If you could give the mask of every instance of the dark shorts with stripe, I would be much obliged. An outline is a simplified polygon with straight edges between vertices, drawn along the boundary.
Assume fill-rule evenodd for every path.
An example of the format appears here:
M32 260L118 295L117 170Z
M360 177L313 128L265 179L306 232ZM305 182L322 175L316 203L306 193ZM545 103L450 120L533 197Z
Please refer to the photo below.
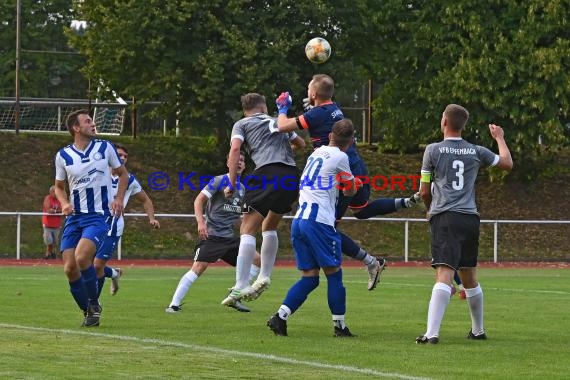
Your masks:
M244 200L242 208L242 212L247 213L254 210L266 217L270 210L278 214L285 214L291 211L292 205L297 199L299 191L299 174L296 167L282 164L269 164L261 167L256 170L249 176L243 178L246 188Z
M431 265L434 267L440 265L445 265L456 270L463 267L472 268L477 266L480 226L480 219L478 215L474 214L465 214L451 211L447 211L440 214L433 215L430 219L430 224L432 260Z
M195 247L195 252L194 261L213 263L220 259L235 267L237 259L240 241L240 237L225 237L209 236L208 239L199 241Z

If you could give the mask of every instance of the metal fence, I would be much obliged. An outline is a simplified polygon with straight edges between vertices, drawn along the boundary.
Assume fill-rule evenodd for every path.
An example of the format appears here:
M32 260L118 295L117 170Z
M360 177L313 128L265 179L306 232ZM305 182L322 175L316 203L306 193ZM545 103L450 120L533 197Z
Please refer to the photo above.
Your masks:
M499 236L499 225L518 224L526 224L530 225L534 224L551 225L570 225L570 220L488 220L482 219L481 224L489 224L493 226L493 262L499 263L499 250L498 246ZM371 218L366 221L390 223L402 223L404 231L404 240L403 244L404 250L404 261L409 262L409 244L410 236L409 229L411 223L427 223L426 219L414 218ZM22 217L35 216L35 217L45 215L40 212L0 212L0 216L12 217L16 217L16 259L21 260ZM156 217L177 219L178 218L194 220L195 214L155 214ZM124 217L146 217L146 214L136 213L127 213ZM118 261L122 259L122 246L119 240L117 256ZM358 222L362 220L351 217L345 217L342 221ZM285 219L291 219L294 217L286 214Z

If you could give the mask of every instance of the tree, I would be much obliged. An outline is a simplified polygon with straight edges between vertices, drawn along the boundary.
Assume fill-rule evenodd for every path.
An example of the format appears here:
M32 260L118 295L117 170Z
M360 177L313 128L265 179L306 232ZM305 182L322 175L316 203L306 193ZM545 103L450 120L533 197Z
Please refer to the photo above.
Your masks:
M164 105L161 112L168 113L178 112L183 125L195 133L216 131L219 141L226 141L233 122L241 116L240 95L249 92L258 92L267 96L270 109L274 109L273 100L281 90L290 90L298 106L306 93L306 85L312 74L321 70L345 72L351 62L335 59L320 66L312 65L304 56L304 45L312 37L324 34L340 53L343 46L341 22L335 18L334 9L327 1L300 2L296 1L238 0L189 1L183 0L165 2L161 1L86 0L75 4L79 17L89 24L84 36L71 36L73 44L89 58L88 72L104 79L108 86L124 95L142 100L161 100Z
M70 25L73 17L71 0L21 0L21 42L20 69L21 97L51 97L82 98L86 97L87 81L79 70L85 63L85 58L71 51L64 29ZM0 0L0 96L7 97L15 97L16 4L14 0ZM71 54L60 54L66 52Z
M363 45L358 46L357 59L379 83L380 89L374 103L375 115L381 124L385 148L401 151L414 150L418 141L440 138L437 126L445 104L455 102L466 106L472 114L466 137L490 145L492 141L485 127L491 121L505 126L515 156L530 158L541 151L538 145L539 137L554 149L568 143L565 131L570 120L570 69L568 61L570 54L569 1L565 0L544 1L488 0L478 2L456 1L415 1L403 2L392 0L381 2L369 1L365 3L365 13L374 16L362 18L362 27L356 40L362 45L365 35L372 33L375 37L376 47L363 55Z

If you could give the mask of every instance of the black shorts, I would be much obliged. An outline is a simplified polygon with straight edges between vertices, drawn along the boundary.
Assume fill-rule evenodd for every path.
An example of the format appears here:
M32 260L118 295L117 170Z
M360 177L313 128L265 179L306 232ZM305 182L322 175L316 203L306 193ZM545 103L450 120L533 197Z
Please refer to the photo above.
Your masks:
M432 259L431 265L435 267L439 265L446 265L456 270L463 267L472 268L477 266L480 226L480 219L478 215L474 214L466 214L450 211L439 214L433 215L430 220L430 224Z
M240 240L239 236L230 238L226 237L209 236L208 239L199 241L195 247L195 254L194 261L213 263L220 259L235 267L237 259Z
M297 199L299 191L299 174L296 167L282 164L270 164L265 165L254 171L252 175L244 177L246 189L242 210L243 213L247 213L253 210L257 211L265 218L270 210L278 214L285 214L291 211L292 205Z

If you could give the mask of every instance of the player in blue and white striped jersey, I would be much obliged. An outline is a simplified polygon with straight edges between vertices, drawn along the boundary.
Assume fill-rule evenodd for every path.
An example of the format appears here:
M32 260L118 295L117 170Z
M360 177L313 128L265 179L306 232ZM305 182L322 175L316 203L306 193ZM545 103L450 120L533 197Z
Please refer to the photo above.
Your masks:
M327 146L322 146L314 150L308 160L302 175L300 186L299 206L291 227L291 239L298 268L301 273L301 279L290 288L278 312L268 320L267 325L277 335L287 336L287 319L302 305L309 295L319 284L319 274L321 267L327 278L328 287L327 296L334 327L334 337L349 337L353 336L345 324L346 300L346 291L343 284L341 267L342 259L340 233L335 229L336 217L335 207L339 197L339 186L344 188L343 193L349 197L356 193L358 179L355 179L350 169L348 156L344 152L352 143L355 128L349 119L344 119L335 123L329 136L330 140Z
M121 268L113 268L105 265L112 257L124 230L124 219L122 215L118 217L112 216L107 217L108 231L104 241L97 251L94 261L94 265L97 273L99 288L99 295L103 287L106 277L111 278L112 283L110 289L111 294L115 295L119 288L119 280L123 272ZM153 203L141 186L135 176L130 172L127 189L124 196L124 207L126 207L131 196L141 202L148 217L150 225L154 228L160 228L160 222L155 219ZM126 147L121 144L116 144L115 147L123 165L126 165L128 158L128 152ZM111 193L113 196L117 193L119 181L119 177L114 169L111 172L112 178Z
M120 216L123 212L123 199L128 181L128 174L121 162L113 145L109 141L96 139L96 127L87 110L79 110L70 114L67 119L67 127L74 140L73 144L60 149L55 158L56 177L55 182L56 195L62 206L62 214L67 215L63 230L60 247L64 264L64 271L69 281L71 294L84 313L83 327L98 326L102 309L98 300L98 287L96 273L93 263L95 252L104 239L107 231L106 217L112 214ZM117 195L112 199L110 190L111 184L110 167L117 170L120 178ZM69 198L66 191L66 181L69 187Z

